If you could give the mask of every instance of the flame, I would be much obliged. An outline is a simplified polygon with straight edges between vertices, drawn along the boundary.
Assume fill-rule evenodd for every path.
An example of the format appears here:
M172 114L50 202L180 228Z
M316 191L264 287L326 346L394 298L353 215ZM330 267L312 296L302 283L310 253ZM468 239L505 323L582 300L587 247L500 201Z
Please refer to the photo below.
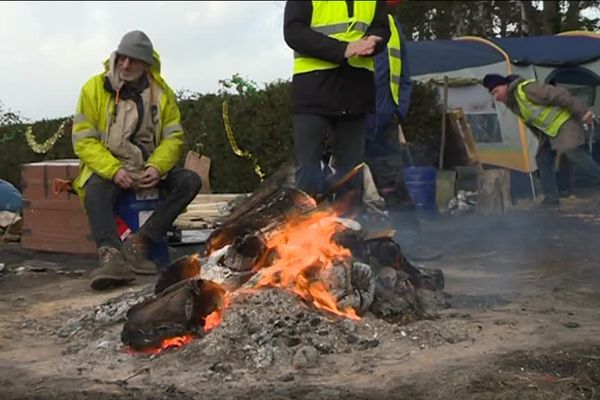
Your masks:
M142 353L152 355L157 355L165 351L178 348L188 344L195 340L198 336L193 334L189 334L187 335L177 336L163 339L160 345L155 347L149 347L139 350L127 349L129 353Z
M338 211L329 209L291 217L282 226L266 235L265 243L268 250L264 252L263 257L254 267L254 271L261 274L254 288L277 287L294 292L318 309L324 310L337 315L356 320L361 320L353 308L339 309L336 299L329 291L326 283L322 279L328 269L333 267L334 262L348 259L352 255L350 250L339 245L333 239L334 234L346 228L338 220ZM159 347L145 349L141 352L148 354L158 354L166 350L181 347L195 340L198 336L193 334L163 339ZM230 305L230 293L225 293L221 304L213 311L204 317L204 333L209 332L221 324L223 311ZM238 293L245 290L241 288Z
M332 267L334 261L346 259L351 256L350 250L340 246L332 240L334 234L345 228L337 222L338 215L332 210L324 210L292 218L280 228L268 234L266 242L267 248L276 252L276 256L271 265L264 266L264 262L258 263L254 270L260 270L260 278L254 288L259 288L267 286L279 287L294 292L317 308L342 316L356 320L360 319L353 308L349 308L342 310L338 307L336 299L328 290L325 284L320 278L323 272Z
M221 324L222 320L222 314L224 310L228 307L230 302L229 297L227 291L223 297L223 301L219 307L204 318L204 332L207 333L214 329L216 327Z
M222 322L222 319L219 311L217 309L205 317L204 331L207 333L217 326Z

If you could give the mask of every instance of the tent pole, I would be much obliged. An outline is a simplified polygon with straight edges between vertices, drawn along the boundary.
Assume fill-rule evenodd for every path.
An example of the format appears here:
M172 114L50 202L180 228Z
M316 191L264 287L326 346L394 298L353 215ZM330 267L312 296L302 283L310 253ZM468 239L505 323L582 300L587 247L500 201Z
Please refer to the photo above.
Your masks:
M441 171L443 168L445 147L446 141L446 126L447 122L446 122L448 103L448 76L444 76L443 96L442 123L441 141L439 155L438 169Z
M529 174L530 179L530 183L532 191L533 199L535 200L537 197L534 183L533 178L533 174L531 171Z

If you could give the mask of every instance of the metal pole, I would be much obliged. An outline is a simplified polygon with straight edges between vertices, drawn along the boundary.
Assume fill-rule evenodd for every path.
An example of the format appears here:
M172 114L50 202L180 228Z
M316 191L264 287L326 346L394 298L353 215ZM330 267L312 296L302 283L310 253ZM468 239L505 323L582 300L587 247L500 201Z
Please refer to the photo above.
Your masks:
M533 174L531 171L529 174L530 179L530 183L532 191L533 199L535 200L537 197L535 189L535 187L533 179Z

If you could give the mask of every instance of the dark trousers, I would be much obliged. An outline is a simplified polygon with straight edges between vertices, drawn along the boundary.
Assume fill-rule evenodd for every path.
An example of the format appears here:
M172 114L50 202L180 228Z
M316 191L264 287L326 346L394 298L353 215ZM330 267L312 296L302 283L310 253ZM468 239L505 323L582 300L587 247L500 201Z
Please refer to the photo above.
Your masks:
M327 190L324 173L321 163L325 149L325 139L329 136L336 174L332 178L331 182L335 182L364 160L364 140L365 116L328 116L312 114L293 114L294 153L296 164L296 187L312 195L321 194ZM353 198L361 199L362 195L362 174L359 173L341 189L336 193L338 198L351 193Z
M536 161L539 169L542 191L548 202L559 202L559 193L557 181L554 169L555 164L556 154L551 148L549 140L543 139L538 150L536 157ZM590 154L580 147L569 150L563 153L568 160L572 163L576 170L592 178L596 183L600 183L600 167L595 162Z
M161 240L177 217L194 198L202 186L200 178L195 172L185 169L175 167L160 182L158 187L161 192L166 192L166 197L141 228L139 232L153 241L157 242ZM114 205L123 190L111 181L102 178L94 173L85 184L85 206L92 234L96 242L97 247L106 246L121 248L121 241L118 234L115 220Z

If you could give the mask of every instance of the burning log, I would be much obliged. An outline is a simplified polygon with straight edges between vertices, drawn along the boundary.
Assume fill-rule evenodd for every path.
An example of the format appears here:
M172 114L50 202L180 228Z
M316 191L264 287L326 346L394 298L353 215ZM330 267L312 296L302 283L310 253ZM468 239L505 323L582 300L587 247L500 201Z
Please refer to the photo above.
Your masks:
M350 267L342 264L337 264L325 271L321 278L328 284L329 291L335 296L339 308L344 309L351 308L355 310L361 315L368 311L373 301L375 290L375 279L371 267L366 264L354 261Z
M259 235L281 224L292 215L297 214L301 214L316 209L317 205L314 199L307 194L297 189L289 187L280 187L264 198L262 203L256 207L240 215L235 219L229 219L223 223L223 225L212 233L208 239L206 246L208 254L225 246L232 243L237 238L243 237L250 234L255 235Z
M162 270L156 285L155 286L155 294L160 294L166 289L174 285L179 282L199 276L201 271L200 261L198 255L191 256L184 256L174 261L166 268Z
M225 290L217 284L197 278L191 278L173 285L156 296L134 306L127 312L127 319L121 335L122 342L136 351L151 350L160 350L165 339L184 336L200 336L209 328L207 320L214 312L218 312L225 300Z

